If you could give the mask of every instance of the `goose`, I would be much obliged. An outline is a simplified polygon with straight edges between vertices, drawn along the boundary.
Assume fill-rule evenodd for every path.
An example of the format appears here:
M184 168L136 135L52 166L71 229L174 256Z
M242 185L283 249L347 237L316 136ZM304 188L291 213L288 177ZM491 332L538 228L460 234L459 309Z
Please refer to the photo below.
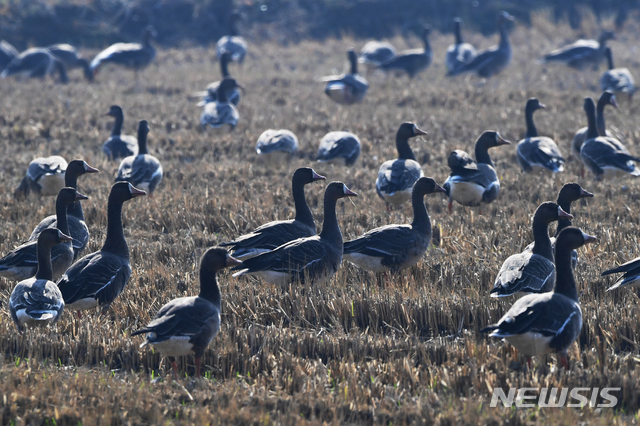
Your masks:
M235 11L230 17L230 24L231 30L230 35L226 35L219 39L216 45L216 54L218 58L221 58L224 53L229 52L231 55L231 60L241 64L243 63L247 53L247 44L243 37L239 36L239 32L237 24L241 19L241 15Z
M621 142L614 138L605 136L599 136L596 125L595 108L595 104L591 98L585 98L584 107L588 120L588 129L585 141L580 150L580 155L585 167L589 169L595 176L597 181L622 174L629 174L633 176L640 176L640 171L634 162L640 162L640 158L635 157L631 155Z
M268 129L262 133L258 139L256 146L256 150L257 154L268 154L276 152L284 152L292 155L298 150L298 139L294 133L285 129Z
M605 271L601 273L601 276L605 276L613 274L622 273L624 274L606 291L611 291L623 287L640 287L640 256L634 259L614 268Z
M129 256L129 250L124 235L122 223L122 208L124 202L136 197L146 195L145 191L139 190L127 182L117 182L112 187L108 198L107 230L105 243L99 251L84 256L71 266L58 281L57 284L64 298L66 308L72 311L81 311L101 307L106 310L123 290L131 275L132 271Z
M123 109L117 105L112 105L106 115L114 118L115 120L110 136L104 143L102 147L103 153L110 159L114 160L130 156L134 156L138 154L138 140L133 136L121 134L124 118Z
M204 106L206 103L218 101L218 91L220 86L221 80L210 83L204 91L196 93L195 96L202 98L202 101L197 104L199 106ZM231 52L224 52L221 56L219 60L221 70L221 74L223 79L231 77L228 70L228 65L231 60ZM239 104L240 98L240 92L237 86L228 90L226 94L228 101L236 106Z
M585 190L577 183L565 183L558 194L557 203L566 213L571 214L571 203L580 199L593 197L595 195ZM555 236L550 238L552 248L555 254L555 242L558 235L562 229L571 226L571 220L565 217L558 219L558 223ZM574 270L577 265L577 251L572 251L572 266ZM525 247L524 251L532 252L535 243L532 243Z
M21 53L12 60L4 69L0 75L3 78L14 75L21 75L30 78L43 78L56 72L59 74L60 82L64 84L68 83L68 76L64 64L53 56L46 48L30 48Z
M149 154L147 148L147 136L149 132L149 127L146 120L140 120L138 127L138 154L124 158L120 163L115 181L117 182L122 181L130 182L134 186L148 193L152 197L163 176L163 170L159 161L156 157Z
M100 67L105 64L111 63L133 69L137 80L139 71L147 67L155 59L156 53L155 47L151 44L151 40L158 35L151 26L147 26L143 31L142 40L142 44L136 43L115 43L102 51L90 62L90 67L94 77L98 74Z
M361 143L358 137L354 133L343 131L334 131L326 134L320 142L317 155L317 162L335 162L342 163L347 166L353 165L359 157L361 149Z
M202 127L210 126L212 128L225 128L230 131L234 130L239 119L239 114L237 108L230 102L226 95L234 89L238 88L242 89L242 87L234 78L224 78L221 82L218 90L217 101L212 101L205 104L200 119Z
M0 259L0 276L13 280L24 280L33 277L36 273L38 266L38 262L37 239L25 242ZM62 188L56 199L56 220L59 230L67 236L69 233L69 227L67 215L67 208L74 202L87 199L87 197L79 193L73 188ZM54 279L58 279L73 262L74 254L72 245L70 242L53 247L51 253L52 271Z
M72 245L74 253L73 261L75 261L86 247L89 241L89 231L85 221L82 204L77 201L67 206L67 218L69 229L69 234L73 239ZM77 190L77 178L87 173L96 173L100 170L92 167L82 160L74 160L69 163L65 176L65 187L69 187ZM29 238L29 241L37 240L40 234L44 229L57 227L57 215L52 215L44 219L36 226Z
M417 49L407 50L399 53L394 57L379 65L378 69L385 71L405 72L410 78L412 78L427 69L431 63L433 54L428 38L432 29L425 27L422 32L423 49Z
M316 226L311 212L305 200L304 187L308 184L320 180L326 180L324 176L318 175L313 169L304 167L296 170L292 178L292 192L296 214L294 220L273 221L259 227L250 233L243 235L232 241L220 244L221 247L226 247L230 249L234 257L244 260L272 250L284 244L297 239L316 235Z
M15 197L23 197L29 194L29 192L34 192L42 196L53 196L58 194L61 189L65 187L65 174L68 164L66 160L58 155L47 157L38 157L31 161L29 165L25 176L18 187L14 192Z
M409 225L387 225L369 231L357 238L344 243L343 253L344 259L363 269L375 272L391 271L396 272L414 265L423 257L429 247L432 236L431 222L423 200L425 195L440 192L446 192L432 178L420 177L413 186L412 195L412 202L414 214L413 222Z
M369 87L367 80L358 73L357 65L358 63L357 55L353 49L349 49L347 54L350 64L350 73L341 75L335 75L324 77L320 80L326 82L325 93L331 99L340 104L348 105L362 101Z
M221 294L217 279L217 273L224 268L238 265L242 263L228 254L224 248L214 247L208 249L201 258L199 275L200 281L200 292L198 296L176 298L165 304L157 313L153 320L145 327L132 333L131 336L146 334L145 340L139 347L151 345L168 358L171 364L174 379L178 380L178 367L175 361L175 357L187 355L191 353L195 353L195 377L201 377L201 359L206 348L219 332L221 319Z
M618 107L616 99L612 92L605 91L601 95L597 103L596 118L596 128L599 136L613 137L613 134L606 129L604 114L604 110L607 105L610 105L616 108ZM576 132L571 144L572 154L575 158L580 158L580 150L585 141L585 138L589 127L583 127ZM581 174L584 178L584 173Z
M489 148L510 144L511 142L502 138L497 131L484 131L475 143L475 162L466 152L459 150L453 151L448 158L448 164L452 172L443 185L446 192L449 197L449 214L451 214L453 199L463 206L478 206L482 203L489 203L495 200L499 194L500 184L494 165L488 153Z
M557 273L555 286L553 291L540 294L529 294L517 300L509 310L498 322L481 330L484 333L490 332L490 336L502 338L528 357L547 354L555 351L560 353L560 361L564 367L568 369L567 352L570 345L578 338L582 325L582 317L576 284L571 266L571 252L585 244L594 242L598 238L586 234L577 228L571 227L564 229L557 238L555 259Z
M526 129L525 138L518 143L517 148L517 157L523 172L530 172L545 169L555 173L564 171L564 167L565 159L563 158L557 145L551 138L547 137L539 136L533 120L533 115L536 110L545 108L545 105L540 103L537 98L532 98L527 101L525 109Z
M53 280L51 257L52 249L55 245L71 241L71 237L54 228L50 228L42 232L38 238L37 245L37 271L34 277L21 281L14 287L9 300L9 308L10 314L19 332L23 332L27 327L40 326L56 323L62 316L65 304L61 293Z
M454 76L468 72L475 72L478 76L486 79L498 74L502 71L510 64L512 57L512 50L508 35L507 22L514 21L514 17L506 12L502 12L499 16L498 23L500 34L500 40L499 45L493 46L484 51L478 53L471 61L467 62L448 72L448 76Z
M608 64L608 70L601 76L600 80L601 90L619 93L626 93L631 98L636 90L635 85L635 81L630 71L626 68L615 68L611 48L607 47L605 51Z
M463 42L461 31L461 19L456 17L453 21L454 26L455 44L453 44L448 47L446 52L445 63L448 73L452 72L459 67L471 61L477 54L476 49L471 44Z
M408 143L408 139L421 135L426 135L427 133L419 128L413 123L406 122L401 124L396 134L396 146L398 154L398 158L394 160L388 160L381 165L378 172L378 176L376 180L376 192L388 205L399 206L408 200L412 198L412 189L415 182L420 178L424 176L422 169Z
M284 244L269 252L263 253L249 259L244 260L242 264L232 269L236 271L234 277L245 275L255 275L260 277L270 284L301 283L326 283L335 275L342 261L343 249L343 241L336 215L336 204L338 199L358 195L341 182L332 182L326 188L324 198L324 222L322 231L319 235L297 239Z
M542 58L541 63L559 62L564 63L568 66L580 70L592 65L594 70L597 69L600 63L605 58L606 41L616 39L615 32L604 30L601 34L598 40L590 40L581 39L576 42L553 51Z
M368 70L372 70L396 56L396 48L388 42L372 41L368 41L363 47L360 52L358 61L366 66Z
M491 297L497 298L510 296L522 293L542 293L552 291L556 274L552 247L548 232L549 224L562 218L573 219L571 215L565 212L556 202L544 202L537 208L533 218L532 224L534 239L534 245L531 251L526 250L520 253L509 256L504 262L496 277L493 288L490 292Z
M0 72L2 72L19 54L16 48L4 40L0 40Z
M56 45L51 45L46 48L55 58L62 62L67 69L83 68L82 69L86 80L93 81L93 73L88 61L80 56L76 48L69 44L54 44Z

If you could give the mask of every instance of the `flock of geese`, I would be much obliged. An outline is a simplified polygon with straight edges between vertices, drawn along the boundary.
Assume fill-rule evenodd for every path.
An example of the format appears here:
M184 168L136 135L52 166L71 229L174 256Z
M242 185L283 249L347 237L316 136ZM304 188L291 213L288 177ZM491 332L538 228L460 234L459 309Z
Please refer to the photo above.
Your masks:
M512 144L495 131L486 130L476 139L474 156L460 150L452 151L447 160L451 172L442 185L424 174L409 144L410 139L427 134L414 123L401 123L395 137L398 156L381 164L376 181L376 191L390 209L411 201L414 215L412 223L381 226L345 243L335 210L339 199L358 196L342 182L329 182L324 193L324 222L319 233L305 198L304 185L326 179L308 167L299 168L292 176L292 193L295 209L295 219L267 223L246 234L207 250L200 260L200 295L175 299L163 306L148 325L131 335L146 334L143 345L152 345L168 358L177 379L176 357L195 353L196 376L200 375L202 354L220 329L221 294L216 275L222 268L233 267L233 277L251 275L273 284L315 284L331 281L344 259L362 269L378 273L396 273L420 262L431 244L432 226L423 198L428 194L446 193L451 214L453 201L468 207L494 202L500 193L500 182L488 150ZM147 152L148 123L140 120L137 138L121 134L124 116L121 106L113 105L107 113L115 120L111 134L101 151L111 160L122 160L107 201L107 235L101 250L82 256L90 237L81 204L87 197L78 192L78 177L99 171L80 159L68 163L59 156L34 159L15 194L19 198L32 191L44 196L56 194L55 214L42 220L26 241L0 259L0 276L16 281L8 307L18 330L57 322L65 310L80 312L96 308L107 309L124 290L132 271L122 223L123 205L128 200L156 192L164 174L159 160ZM567 349L577 339L583 322L573 270L577 263L577 249L597 239L572 226L571 202L594 196L575 183L566 183L560 191L556 202L543 202L535 212L532 223L534 243L506 259L496 277L491 297L521 296L498 322L481 330L506 340L528 357L558 351L563 365L567 367ZM3 77L19 72L35 78L58 70L66 79L66 68L81 67L90 81L104 63L115 63L140 71L155 58L152 29L146 29L143 44L117 43L98 54L89 64L68 44L18 53L3 41L1 45ZM604 114L605 105L618 106L613 91L604 91L596 106L590 97L583 102L588 125L576 132L571 151L598 180L621 174L640 175L636 159L606 128ZM358 62L389 72L404 72L411 78L430 66L432 55L426 27L423 33L424 49L398 52L387 42L367 42L359 57L349 49L350 74L326 77L325 93L338 103L349 104L363 100L369 83L357 71ZM216 47L223 78L195 95L202 99L201 125L236 127L242 86L229 75L229 63L245 60L247 44L237 33L222 38ZM500 44L481 52L462 40L460 19L454 21L456 43L446 50L447 73L452 76L471 71L487 79L510 65L511 51L506 24L513 19L508 13L499 14ZM579 69L597 65L607 57L610 70L602 77L603 88L633 94L633 80L629 72L613 68L612 52L605 42L615 36L606 30L598 41L582 40L544 56L544 62L560 61ZM517 158L524 173L542 169L562 173L565 161L553 139L539 135L533 119L534 112L546 106L533 97L525 105L526 136L517 144ZM350 132L329 132L320 143L317 161L339 161L347 167L355 163L360 153L360 139ZM299 143L292 131L269 129L260 136L255 149L259 154L294 153ZM640 285L640 257L602 274L624 273L621 279L610 289ZM555 238L548 237L549 224L558 221ZM5 60L8 51L14 59Z

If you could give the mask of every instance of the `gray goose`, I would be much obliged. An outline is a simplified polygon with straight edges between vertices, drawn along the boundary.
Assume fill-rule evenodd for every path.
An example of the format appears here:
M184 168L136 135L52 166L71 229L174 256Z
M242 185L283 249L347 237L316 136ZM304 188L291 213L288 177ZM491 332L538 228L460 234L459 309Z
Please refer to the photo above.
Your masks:
M64 64L67 69L83 68L82 69L86 80L93 81L93 73L88 61L80 56L76 48L69 44L56 44L47 47L47 49L53 56Z
M71 237L53 227L42 232L37 240L37 271L34 277L21 281L14 287L9 300L9 308L10 314L19 332L23 332L26 327L41 326L49 324L55 324L61 317L65 306L63 297L53 279L51 256L52 247L58 244L71 241Z
M1 39L0 44L0 72L2 72L19 54L18 50L7 42Z
M454 26L455 44L453 44L448 47L446 52L445 63L448 73L452 72L459 67L471 61L477 54L476 49L469 43L463 42L461 31L461 19L456 17L453 21Z
M203 99L197 106L202 106L210 102L215 102L219 99L218 92L222 80L210 83L207 87L205 91L196 93L195 96L201 97ZM228 65L231 60L231 52L224 52L219 59L222 79L231 78L228 69ZM238 87L234 87L229 89L225 95L229 102L237 106L240 100L240 92Z
M571 214L571 206L572 202L585 198L590 198L594 196L593 194L585 190L578 183L565 183L559 192L557 198L557 203L566 213ZM555 236L550 238L552 248L555 254L555 242L558 235L562 229L571 226L571 220L565 217L558 219L558 223ZM574 270L577 265L577 251L574 250L572 254L572 266ZM532 251L535 243L532 243L525 247L524 251Z
M399 53L395 56L379 65L378 69L389 72L389 71L402 72L407 74L410 79L427 69L432 62L433 52L428 38L431 31L429 27L425 27L422 32L423 49L417 49L407 50Z
M79 200L67 206L67 217L69 228L69 234L73 239L72 245L74 252L74 262L86 247L89 241L89 231L85 221L82 205ZM65 176L65 187L69 187L77 190L77 178L87 173L97 173L98 169L92 167L82 160L74 160L69 163ZM36 240L40 234L44 229L57 227L57 215L52 215L42 220L31 233L29 241Z
M102 149L103 153L112 160L138 155L138 142L136 137L128 135L122 135L122 128L124 120L124 116L122 108L117 105L112 105L106 115L115 118L110 137L103 143Z
M18 187L14 192L14 196L18 198L26 196L32 191L42 196L50 196L57 195L62 188L65 187L65 173L68 166L67 161L63 158L57 155L48 157L39 157L31 161L29 165L25 176Z
M555 352L560 353L560 360L563 367L568 368L567 351L570 345L578 338L582 325L582 317L576 284L571 265L571 252L585 244L596 241L595 237L586 234L573 226L562 230L557 239L555 260L557 272L555 286L551 292L539 294L529 294L517 300L505 315L497 323L480 330L484 333L490 332L491 337L503 338L530 359L530 357Z
M163 177L163 169L158 159L148 153L147 144L147 136L149 132L149 127L146 120L140 120L138 127L138 154L134 156L130 156L123 159L120 164L115 181L124 181L129 182L134 186L147 192L152 196Z
M174 378L178 380L178 367L175 361L175 357L187 355L191 353L195 353L195 377L201 377L201 359L206 348L217 334L220 328L221 294L217 279L217 273L224 268L242 264L239 260L233 258L222 248L214 247L207 250L201 258L199 275L200 283L200 292L198 296L176 298L164 305L157 313L153 320L145 327L132 333L131 336L146 334L145 340L140 347L151 345L170 360Z
M325 87L325 94L337 103L348 105L362 101L369 87L367 80L358 73L357 65L358 63L357 55L353 49L349 49L347 54L350 64L350 71L348 74L327 76L320 80L327 83Z
M605 91L601 95L597 103L596 118L596 128L599 136L613 137L613 134L606 129L604 111L606 106L610 105L617 109L617 104L616 99L612 92ZM572 154L575 158L580 158L580 150L586 139L585 138L589 127L583 127L576 132L571 144Z
M609 91L617 93L626 93L631 98L636 90L635 85L635 81L630 71L626 68L615 68L613 60L612 49L608 47L605 50L608 63L608 70L601 76L600 80L601 90L605 91Z
M298 150L298 139L294 133L285 129L268 129L261 134L256 144L256 150L257 154L268 154L276 152L284 152L292 155Z
M385 161L380 167L376 181L376 192L388 205L399 206L411 198L412 190L414 183L420 178L424 176L422 169L408 143L409 139L421 135L426 135L427 133L419 128L413 123L406 122L401 124L396 133L396 147L398 154L398 159Z
M376 68L383 63L395 57L396 53L395 47L388 42L372 41L368 41L360 51L360 53L358 61L366 66L369 71Z
M552 290L556 274L552 247L548 232L548 226L553 222L562 218L573 219L571 215L567 213L557 204L553 202L544 202L537 208L533 218L532 225L534 240L534 245L531 251L526 250L520 253L509 256L503 263L496 277L493 288L490 292L491 297L497 298L510 296L522 293L544 293Z
M449 214L451 214L453 200L464 206L478 206L482 203L491 203L497 198L500 188L500 183L493 163L488 152L489 148L510 144L510 142L504 139L495 131L485 131L475 142L475 162L465 151L455 150L448 156L448 164L452 172L443 185L446 192L449 197Z
M530 172L537 170L545 169L555 173L564 171L564 167L565 159L563 158L557 145L551 138L547 137L539 136L533 120L533 115L536 110L545 108L545 105L540 103L537 98L532 98L527 101L525 109L526 129L525 138L518 143L517 148L517 157L521 167L524 172Z
M22 244L0 259L0 276L14 280L23 280L32 277L36 274L38 266L38 261L37 240L31 240ZM58 229L66 235L70 234L67 213L67 208L74 202L87 199L87 197L79 193L73 188L62 188L56 200L56 221ZM51 256L53 278L58 279L73 262L74 254L72 244L69 242L64 244L58 245L52 249Z
M233 89L242 87L234 78L226 78L221 81L217 94L217 100L206 103L201 114L200 119L201 125L206 128L208 126L215 129L220 129L232 131L237 125L239 118L239 114L237 109L234 104L229 101L227 94L232 93Z
M302 283L326 283L335 275L341 264L343 255L343 241L336 215L336 205L338 199L358 195L341 182L333 182L326 187L324 198L324 221L322 231L319 235L296 239L278 247L272 251L260 254L244 261L241 265L235 267L233 276L250 275L258 276L271 284Z
M423 257L429 247L432 236L431 222L423 200L424 195L446 191L431 178L421 177L413 184L412 197L412 202L414 214L413 222L409 225L387 225L369 231L357 238L344 243L343 256L347 260L360 268L375 272L391 271L396 272L414 265Z
M218 58L222 57L224 53L230 53L232 61L242 64L243 63L247 53L247 44L243 37L240 36L237 24L241 19L241 15L237 12L233 12L230 17L230 22L231 30L230 35L226 35L220 38L216 44L216 54Z
M501 72L510 64L512 57L512 50L508 35L507 22L515 20L512 16L506 12L502 12L499 16L498 23L500 34L500 41L499 45L491 47L484 51L480 52L470 61L461 65L451 71L446 75L453 76L468 72L474 72L480 77L485 78L489 78Z
M632 156L620 141L612 137L603 136L599 136L596 125L595 104L591 98L585 98L584 107L588 121L588 129L585 141L581 148L580 153L581 158L585 166L593 173L597 180L617 176L623 174L629 174L633 176L640 176L640 169L636 166L635 162L640 162L640 158Z
M150 25L144 29L142 37L142 44L136 43L115 43L99 53L91 62L90 67L95 78L101 66L105 64L111 63L129 68L134 70L136 79L139 71L147 67L155 59L156 53L156 48L152 45L151 40L156 37L156 31Z
M274 249L288 242L299 238L316 236L316 226L311 212L305 199L304 188L307 184L320 180L325 180L325 176L320 176L312 168L298 168L292 176L292 192L296 214L294 220L273 221L259 227L250 233L243 235L232 241L220 244L221 247L226 247L231 250L234 257L243 260Z
M0 75L3 78L14 75L21 75L30 78L44 78L49 75L53 75L56 71L58 73L62 84L68 83L68 76L64 64L53 56L46 48L30 48L21 53L12 60L4 69Z
M112 186L109 196L107 210L107 227L106 238L101 250L84 256L71 266L58 281L57 284L63 296L67 309L74 311L81 311L101 307L106 310L123 290L131 275L132 271L129 256L129 250L124 235L122 223L122 209L124 202L136 197L145 195L145 192L137 189L127 182L118 182Z
M354 133L343 131L334 131L326 134L320 142L316 159L319 162L335 162L342 163L347 166L353 165L359 157L361 150L361 143L358 137Z
M616 38L614 32L605 30L601 34L598 40L586 40L582 39L571 44L558 49L544 56L541 61L542 63L557 62L564 63L568 66L580 70L590 66L597 70L600 63L605 57L606 41Z

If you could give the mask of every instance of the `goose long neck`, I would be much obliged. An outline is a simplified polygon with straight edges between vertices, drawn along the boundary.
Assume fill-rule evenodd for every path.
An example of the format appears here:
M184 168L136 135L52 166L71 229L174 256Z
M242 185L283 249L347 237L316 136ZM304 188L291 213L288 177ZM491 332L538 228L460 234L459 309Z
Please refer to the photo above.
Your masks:
M62 200L60 196L56 199L56 219L57 223L56 227L63 233L67 235L69 234L69 230L67 214L67 204Z
M324 202L324 217L323 228L320 237L323 239L327 239L338 244L342 245L343 241L337 220L336 209L337 199L333 196L325 195Z
M534 217L533 225L534 245L532 252L535 254L540 255L548 259L553 262L553 252L551 242L548 233L548 224L546 221L538 219Z
M537 128L536 128L533 117L535 109L533 107L527 106L525 111L526 127L527 129L525 137L527 138L536 137L538 136Z
M413 151L409 145L409 138L400 134L396 134L396 146L398 154L398 159L410 159L416 161L415 155Z
M412 205L414 214L414 218L412 224L412 228L417 230L421 233L427 235L431 235L431 223L429 215L425 205L423 201L424 194L418 191L414 191L412 194Z
M614 64L612 55L611 51L607 51L607 55L608 68L609 70L613 70L614 68Z
M115 119L111 134L113 136L117 136L121 135L122 128L124 119L122 111L118 111L115 116Z
M431 52L431 48L429 40L429 36L427 32L426 31L424 35L423 33L423 41L424 51L427 55L428 54Z
M349 59L350 63L350 73L353 74L357 74L358 72L357 59L354 54L352 57L351 55Z
M606 136L606 127L604 111L606 106L608 102L604 97L600 97L602 98L598 100L596 111L596 121L595 123L598 135L599 136Z
M592 110L587 112L587 118L588 124L587 133L585 137L585 141L586 140L598 137L599 135L596 122L596 117ZM603 123L604 121L604 117L603 119L602 117ZM599 114L602 116L603 117L603 114Z
M230 76L228 69L228 55L224 54L220 59L220 64L221 74L223 78L226 78Z
M147 132L141 129L138 132L138 155L148 154L147 143Z
M459 45L463 43L463 41L461 33L461 26L459 22L455 22L454 27L455 41L456 45Z
M204 265L202 265L200 269L200 290L199 297L206 299L216 306L220 310L221 308L221 294L217 279L217 272L214 268Z
M306 201L305 197L304 188L304 183L295 180L292 184L292 191L296 213L295 220L301 222L315 230L315 223L311 212Z
M84 216L81 201L76 201L67 206L67 216L73 216L81 220L85 220ZM65 186L73 188L77 190L77 180L78 176L74 173L67 172L65 175Z
M559 218L557 228L555 236L556 238L562 230L568 227L572 224L571 220L567 218ZM571 200L560 199L556 201L560 207L567 213L571 214Z
M572 267L572 249L563 245L556 246L555 264L556 266L556 283L553 292L561 294L575 301L578 301L578 293Z
M476 161L477 163L488 164L494 167L494 165L491 159L488 150L488 148L481 143L480 144L476 144L475 149L475 153Z
M500 27L500 42L499 47L502 49L508 49L510 48L510 44L508 32L507 28L505 24L501 24Z
M39 280L45 280L52 281L53 277L52 267L51 260L51 245L47 244L43 244L37 243L37 255L38 265L36 273L35 278Z
M126 257L128 258L129 254L128 247L124 235L122 220L122 209L123 205L122 201L114 200L110 199L108 203L107 234L102 250Z

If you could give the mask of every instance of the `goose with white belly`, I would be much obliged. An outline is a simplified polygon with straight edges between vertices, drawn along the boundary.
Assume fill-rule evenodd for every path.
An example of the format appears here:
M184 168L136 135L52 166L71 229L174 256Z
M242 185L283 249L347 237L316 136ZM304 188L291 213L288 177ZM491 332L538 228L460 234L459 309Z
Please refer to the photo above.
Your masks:
M159 161L156 157L149 154L147 148L147 136L149 132L149 127L146 120L140 120L138 128L138 155L127 157L120 164L116 178L116 182L123 181L129 182L134 186L147 192L152 196L163 177L163 170Z
M525 138L518 143L517 148L517 157L521 167L524 172L532 172L535 170L548 170L554 173L564 171L564 166L565 160L562 156L556 143L550 137L539 136L533 120L533 114L536 110L545 108L545 105L540 103L535 97L528 100L525 108L526 130Z

